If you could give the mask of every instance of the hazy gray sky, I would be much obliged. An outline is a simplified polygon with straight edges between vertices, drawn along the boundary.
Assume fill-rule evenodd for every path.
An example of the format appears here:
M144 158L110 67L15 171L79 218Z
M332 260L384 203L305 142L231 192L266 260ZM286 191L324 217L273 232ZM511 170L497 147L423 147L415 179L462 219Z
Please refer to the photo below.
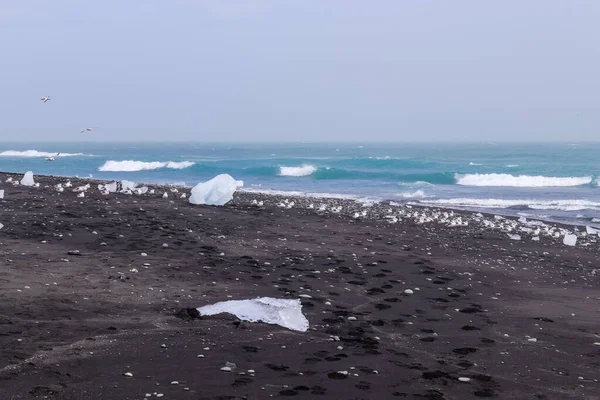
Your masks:
M600 0L413 1L299 0L101 0L0 0L0 140L13 139L48 140L78 140L80 130L91 125L97 129L87 136L102 140L341 140L409 140L440 139L488 140L537 139L596 140L600 139ZM50 102L43 105L39 98L50 94Z

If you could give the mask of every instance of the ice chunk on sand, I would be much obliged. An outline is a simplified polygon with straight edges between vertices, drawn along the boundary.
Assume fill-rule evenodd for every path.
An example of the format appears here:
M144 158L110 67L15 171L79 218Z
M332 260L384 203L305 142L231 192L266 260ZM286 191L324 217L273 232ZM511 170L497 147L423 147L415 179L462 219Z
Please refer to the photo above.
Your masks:
M98 189L103 192L116 193L114 192L124 193L128 191L136 191L137 185L135 182L124 180L120 181L115 181L105 185L98 185ZM143 192L138 194L142 194L146 193L147 189L145 186L141 188ZM144 190L145 187L145 192Z
M34 186L35 183L34 180L32 171L27 171L21 181L20 180L21 185L26 186Z
M257 322L261 321L265 323L278 325L295 331L306 332L309 326L308 320L302 313L300 299L280 299L265 297L246 300L231 300L218 303L197 308L201 315L214 315L222 313L230 313L242 320L252 322Z
M196 185L191 191L191 195L189 199L190 203L194 204L219 205L223 205L230 201L233 197L233 195L237 188L237 181L228 174L221 174L206 182Z
M564 245L571 246L576 246L577 236L573 234L567 234L564 236L563 243Z
M4 190L0 190L0 199L3 199L4 197Z
M517 234L508 234L508 237L512 240L517 240L517 241L521 240L521 236Z
M586 226L586 231L588 235L597 235L599 232L600 231L596 229L589 226ZM1 199L1 195L0 197Z

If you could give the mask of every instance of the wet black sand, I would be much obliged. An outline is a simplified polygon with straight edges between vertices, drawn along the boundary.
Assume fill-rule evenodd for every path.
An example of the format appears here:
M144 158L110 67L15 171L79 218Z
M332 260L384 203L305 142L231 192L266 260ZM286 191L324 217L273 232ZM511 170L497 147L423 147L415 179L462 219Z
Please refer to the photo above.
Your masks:
M355 219L351 215L366 208L349 201L295 199L291 209L279 207L280 197L241 193L225 207L192 206L177 193L136 196L117 194L102 197L93 185L82 199L69 190L58 194L51 185L66 178L36 177L40 188L27 188L4 183L8 174L0 174L0 189L7 190L0 204L0 329L0 399L144 399L147 393L154 399L262 399L286 397L348 399L458 399L481 398L514 399L600 399L600 336L599 245L594 238L582 239L576 247L565 247L560 240L542 236L539 242L510 240L500 229L483 228L473 221L462 228L433 222L418 224L410 217L392 225L384 218L388 205L368 207L368 217ZM311 327L305 334L270 325L241 322L228 315L196 318L180 311L223 300L263 297L299 298ZM328 204L328 212L306 208L309 203ZM220 371L227 361L237 365L231 373ZM253 199L265 201L263 208L249 204ZM463 212L463 219L480 218Z

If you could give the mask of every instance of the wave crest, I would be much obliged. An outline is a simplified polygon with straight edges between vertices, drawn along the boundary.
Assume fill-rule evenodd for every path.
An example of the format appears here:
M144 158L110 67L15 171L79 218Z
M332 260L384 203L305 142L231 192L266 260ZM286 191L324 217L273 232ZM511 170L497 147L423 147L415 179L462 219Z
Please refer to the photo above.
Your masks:
M291 167L283 167L285 166L280 167L279 176L288 176L297 177L308 176L312 174L317 171L317 167L310 165L301 165L303 166Z
M152 162L147 162L131 160L127 160L119 161L109 160L97 169L103 172L132 172L146 170L154 170L163 168L174 169L184 169L195 165L195 163L190 161L176 162L171 161L165 162L160 162L156 161Z
M52 157L50 156L59 157L86 156L82 153L64 153L52 152L54 153L46 152L42 152L35 150L29 150L21 151L9 150L0 153L0 156L5 157L26 157L31 158Z
M555 177L535 176L523 175L515 176L508 174L466 174L464 175L456 174L455 177L457 185L472 186L485 186L508 187L565 187L587 185L592 182L592 176L576 177Z

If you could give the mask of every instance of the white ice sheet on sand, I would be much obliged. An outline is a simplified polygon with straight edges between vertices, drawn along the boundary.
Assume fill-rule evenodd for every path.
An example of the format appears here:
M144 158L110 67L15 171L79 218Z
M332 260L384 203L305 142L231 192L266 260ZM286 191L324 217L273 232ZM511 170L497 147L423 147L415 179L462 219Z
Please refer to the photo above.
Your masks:
M242 320L252 322L257 322L261 321L265 323L278 325L295 331L306 332L309 326L308 320L302 313L300 299L280 299L265 297L246 300L233 300L221 302L197 308L201 315L214 315L224 313L230 313Z

